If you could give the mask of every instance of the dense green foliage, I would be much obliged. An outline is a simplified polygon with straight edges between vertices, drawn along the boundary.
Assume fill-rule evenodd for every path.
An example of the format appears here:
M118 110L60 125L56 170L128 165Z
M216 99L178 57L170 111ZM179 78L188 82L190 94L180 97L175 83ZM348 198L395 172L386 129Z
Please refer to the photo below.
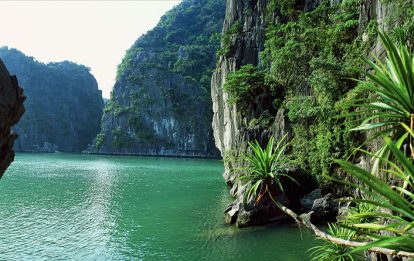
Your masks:
M353 125L342 119L335 117L345 112L344 105L349 96L356 96L350 93L357 84L348 78L359 78L358 68L364 62L359 58L368 52L368 48L377 35L372 25L368 26L366 34L369 40L363 42L357 33L359 14L359 0L345 0L340 4L330 5L330 1L323 1L318 7L308 12L297 11L293 1L272 1L268 6L268 10L265 49L262 53L263 64L269 64L270 70L259 70L250 65L244 66L234 73L229 74L224 88L229 94L230 104L236 102L242 113L255 96L262 94L273 97L274 101L267 110L263 110L264 114L274 113L279 109L286 109L293 136L291 143L291 156L299 167L307 171L319 179L321 175L331 173L334 165L333 160L349 154L355 145L354 140L355 133L347 132ZM250 125L255 123L260 124L260 120L253 120ZM277 12L280 16L273 16Z
M258 69L254 66L250 64L242 66L239 70L229 73L223 88L229 95L228 100L229 105L231 106L236 103L241 112L246 112L248 108L249 104L252 104L256 95L265 93L272 89L271 87L271 83L267 81L265 72Z
M293 132L292 149L292 156L301 168L309 170L314 176L318 177L322 174L328 174L332 172L332 160L348 154L353 147L352 138L341 121L334 117L342 113L342 109L339 105L347 92L356 85L345 78L358 77L356 67L360 64L359 57L366 51L362 42L357 36L358 16L358 1L345 0L341 4L330 6L329 1L322 1L321 5L311 12L297 14L297 19L292 13L292 8L287 8L291 11L285 15L292 17L289 22L270 26L267 34L266 51L272 64L271 74L277 83L283 86L286 92L282 106L287 109Z
M382 0L382 2L392 4L393 6L393 11L390 15L385 18L387 23L395 26L391 32L391 37L403 43L406 43L410 50L414 47L414 20L410 18L414 16L414 7L411 1L407 0Z
M224 31L221 37L221 47L217 52L217 57L222 56L227 56L231 54L232 54L232 43L231 45L232 40L237 38L241 34L242 28L240 21L238 21L233 24L229 30Z
M236 103L242 114L249 115L247 107L255 102L255 97L264 94L273 98L274 102L262 111L263 116L257 116L249 122L249 128L264 125L260 119L267 119L280 109L285 109L292 132L291 155L299 168L306 170L321 181L321 176L333 173L336 168L332 161L337 158L343 158L351 154L353 150L361 141L358 133L349 131L358 125L353 117L338 117L338 115L347 115L353 111L345 106L355 99L366 98L366 84L359 84L351 79L359 79L363 77L359 69L365 65L363 58L368 55L378 36L376 21L369 21L364 30L359 32L360 0L345 0L338 4L331 5L330 1L324 0L314 9L305 12L293 1L286 0L282 1L271 1L268 5L268 15L266 19L266 32L265 49L262 53L262 64L260 70L251 65L245 65L235 72L228 75L224 89L229 95L229 105ZM396 13L390 18L394 24L403 25L391 31L392 38L399 38L405 41L409 40L411 20L400 13L405 7L410 14L413 8L406 1L400 0L396 6ZM230 31L231 36L237 32ZM401 34L402 28L407 31Z
M364 21L366 17L371 18L361 0L319 1L318 6L310 6L308 1L274 0L268 5L265 48L257 64L241 66L233 73L228 73L224 90L228 95L228 106L236 106L244 121L241 130L252 117L251 104L255 104L263 114L276 116L272 106L285 113L291 138L288 154L298 167L310 173L322 182L324 178L339 172L343 183L361 191L364 199L354 199L356 206L341 227L331 226L329 230L333 236L324 236L304 219L303 223L328 242L322 246L315 248L314 260L354 260L359 258L353 253L376 246L387 247L376 251L391 254L391 249L414 252L413 231L413 207L414 167L408 154L414 158L412 145L414 122L413 101L414 79L412 47L413 24L411 16L414 12L412 1L404 0L391 1L381 9L389 11L388 17L379 17L378 21ZM364 159L376 157L389 168L381 169L378 176L342 159L351 154ZM354 148L371 140L386 134L385 143L392 154L391 158ZM259 197L264 194L263 182L269 182L265 175L247 176L239 178L249 180L249 189L244 193L247 198ZM222 55L226 56L231 49L232 37L240 32L230 29L224 39ZM389 57L383 62L369 62L369 69L361 57L373 58L373 53L383 56L382 50L384 46ZM255 97L268 92L276 101L264 108ZM352 242L348 240L373 242L355 250L348 246L359 246L364 243ZM388 29L391 37L378 34L378 28ZM352 183L344 180L342 170L351 174ZM357 100L363 104L357 108L348 105ZM247 131L247 140L259 134ZM368 144L368 148L378 146L382 141L375 140L375 144ZM398 41L408 47L393 45L392 40ZM259 121L250 120L249 125L259 125ZM362 134L354 130L369 130ZM335 240L339 237L349 241ZM363 122L358 128L359 120ZM247 35L252 32L241 32ZM360 81L366 78L370 81ZM275 130L267 129L271 133Z
M118 78L126 71L135 70L136 62L136 54L148 49L157 52L157 57L153 60L141 65L145 70L150 65L168 70L190 77L188 80L197 82L207 80L209 83L213 63L212 58L219 43L217 36L221 29L225 6L225 1L202 0L204 1L186 0L164 15L157 26L139 38L127 53L122 62L118 68ZM141 74L131 74L128 80L139 80L133 76L145 76ZM204 81L202 86L208 89Z
M102 96L95 79L87 67L66 61L62 62L45 64L37 61L32 57L27 56L15 49L9 49L4 47L0 49L0 56L12 74L16 74L20 84L24 89L24 93L27 98L25 102L26 112L14 130L19 134L19 139L15 143L15 149L21 151L46 151L50 152L55 150L73 152L79 152L85 149L99 131L100 122L103 104Z
M101 147L111 150L113 145L114 150L126 149L132 152L139 148L145 147L151 149L182 149L215 151L214 147L206 148L208 143L213 144L211 135L212 107L210 93L210 84L211 74L215 64L215 53L219 47L220 41L218 36L221 31L225 12L225 0L184 0L163 16L157 26L139 38L127 52L121 63L118 67L117 80L110 98L105 108L105 112L101 134L105 134L106 138ZM111 129L120 127L119 131L112 132ZM193 145L187 145L189 139ZM115 121L115 126L108 126Z
M413 105L414 101L414 75L413 54L403 43L398 48L386 33L380 35L387 53L384 63L379 60L375 63L368 61L373 73L366 73L369 80L365 86L366 90L376 93L376 101L370 103L366 101L359 105L369 109L368 113L361 113L364 121L356 130L371 130L368 136L369 140L384 136L385 144L379 152L371 153L366 151L362 151L375 159L380 163L373 166L374 170L370 172L345 161L337 161L349 174L359 180L362 184L338 181L362 191L366 198L353 200L371 207L365 207L365 211L357 213L352 213L347 218L353 228L361 234L373 239L373 242L356 250L365 250L375 246L379 246L400 251L414 252L414 237L412 231L414 220L414 196L412 192L414 185L414 166L412 162L414 154L412 145L414 117ZM409 149L405 148L405 153L401 150L404 143ZM395 185L389 186L390 180L395 180ZM391 155L386 155L384 151L389 151ZM378 165L383 167L378 169Z
M353 130L371 130L368 134L368 141L384 137L385 144L379 151L372 153L361 149L357 149L377 160L371 172L349 162L341 160L336 161L343 169L359 182L348 182L338 178L337 181L360 191L362 196L349 200L355 202L357 207L351 207L346 217L340 220L343 229L350 231L355 235L367 242L353 250L337 243L327 241L322 245L314 248L319 255L315 259L322 256L328 256L332 253L338 254L337 249L346 248L349 253L380 247L397 252L401 251L414 252L414 238L412 230L414 222L414 196L412 192L414 185L414 176L413 153L411 141L414 137L412 109L414 87L413 83L414 75L413 56L410 50L404 45L397 47L387 34L380 34L387 56L384 63L378 59L376 63L367 61L373 71L366 73L369 81L364 84L364 89L374 93L375 101L365 100L359 104L360 109L358 115L362 117L363 123ZM403 144L408 145L408 149L401 150ZM343 235L336 236L347 240L351 240Z

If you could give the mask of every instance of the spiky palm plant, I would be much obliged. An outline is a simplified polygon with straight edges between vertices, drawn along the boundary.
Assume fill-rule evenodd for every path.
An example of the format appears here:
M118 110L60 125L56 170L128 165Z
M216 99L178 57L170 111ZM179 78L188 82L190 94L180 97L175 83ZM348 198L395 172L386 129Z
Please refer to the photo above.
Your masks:
M286 164L282 161L282 157L287 145L285 142L286 136L285 136L275 145L273 137L269 139L269 141L264 150L256 140L253 144L249 142L249 147L251 152L246 154L244 158L247 163L247 175L240 177L240 180L244 181L246 190L244 194L244 201L245 203L254 197L256 197L255 204L258 204L267 194L274 201L273 194L277 188L280 192L284 192L284 188L280 180L281 177L285 177L297 183L292 177L285 173L286 168Z
M366 119L357 127L352 130L362 130L371 132L369 139L370 140L386 135L392 139L399 149L405 143L410 149L411 156L414 160L414 151L412 139L407 129L414 130L414 56L412 51L402 44L397 46L385 33L379 33L388 57L382 63L378 58L376 63L366 60L373 72L366 72L366 76L370 79L361 88L377 95L373 102L367 104L364 100L362 104L356 104L356 106L369 109L363 110L362 116ZM382 157L390 152L385 144L376 154ZM378 164L376 163L373 171L378 171ZM403 123L409 128L404 128L401 123Z
M324 244L308 249L312 252L310 256L312 261L351 261L364 260L363 256L358 252L353 252L353 248L346 246L340 245L329 241L323 240ZM335 224L328 224L328 229L327 231L330 235L347 240L351 240L355 237L356 232L346 228L339 226Z
M406 185L399 185L391 186L381 179L371 173L348 162L342 161L337 161L346 172L361 181L362 185L339 180L337 181L361 190L370 198L369 200L359 199L352 200L356 202L363 202L374 206L370 211L350 215L347 219L354 220L370 220L370 222L358 223L349 226L354 229L359 233L372 239L372 243L366 245L356 249L359 250L367 250L373 247L383 247L400 251L414 252L414 195L412 191L407 190ZM390 161L386 158L371 154L371 156L377 157L381 163L387 163L390 167L382 172L406 183L411 187L414 187L413 181L414 177L414 166L411 161L398 147L389 137L384 137L385 143L391 152L394 158L394 162ZM410 130L409 134L414 134Z

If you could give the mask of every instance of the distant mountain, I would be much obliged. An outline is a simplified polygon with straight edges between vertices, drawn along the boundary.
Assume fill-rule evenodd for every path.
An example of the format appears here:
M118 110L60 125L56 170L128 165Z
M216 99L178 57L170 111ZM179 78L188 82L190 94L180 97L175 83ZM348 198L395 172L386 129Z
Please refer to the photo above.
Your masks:
M67 152L79 152L86 148L99 131L100 121L102 114L103 103L102 94L93 75L87 67L66 61L62 62L45 64L37 61L32 57L27 56L18 50L1 47L0 56L11 73L16 75L27 97L25 104L26 112L14 130L19 136L15 143L15 151L48 152L60 151Z
M218 156L218 151L214 145L211 123L213 114L210 93L210 78L216 62L216 51L220 46L219 35L221 31L225 13L226 0L185 0L163 16L157 26L139 38L127 52L118 68L117 80L109 100L106 104L100 133L95 140L94 146L90 148L90 152L125 154L191 156Z

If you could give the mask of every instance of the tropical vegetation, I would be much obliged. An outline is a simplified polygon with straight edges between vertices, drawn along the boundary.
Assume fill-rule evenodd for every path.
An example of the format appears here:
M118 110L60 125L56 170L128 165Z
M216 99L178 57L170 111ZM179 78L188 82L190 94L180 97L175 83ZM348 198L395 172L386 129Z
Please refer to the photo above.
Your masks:
M373 240L370 244L358 248L357 250L366 250L375 247L383 247L399 251L403 251L414 252L414 236L413 232L414 220L414 194L412 193L414 173L414 165L390 138L386 137L385 142L395 159L393 162L383 157L378 158L380 161L388 163L390 168L383 170L381 174L386 174L389 178L385 180L351 163L344 161L337 161L345 171L360 181L361 185L355 183L340 181L346 184L362 191L369 198L358 199L354 199L355 202L362 202L377 207L372 210L364 212L352 214L347 217L347 221L351 221L349 226L359 233ZM390 186L388 179L395 179L398 184ZM362 218L371 220L366 222L351 222ZM402 184L407 184L409 188ZM373 153L371 156L376 157Z
M363 119L362 124L352 130L370 131L369 141L382 136L386 136L390 137L396 146L400 149L404 144L414 160L414 151L412 138L409 134L414 130L414 66L413 62L414 56L412 50L403 44L395 45L388 35L379 33L387 53L387 57L383 63L380 59L376 59L376 63L366 60L372 71L364 73L370 81L364 82L361 89L374 94L369 104L363 103L357 104L361 111L359 114ZM388 147L386 143L377 153L379 159L388 152Z
M377 161L372 172L345 160L335 160L335 163L351 176L352 182L347 179L337 179L326 176L330 180L334 180L360 191L364 197L349 199L356 206L349 209L349 214L338 223L329 225L327 234L321 231L306 218L298 215L273 198L274 191L283 191L283 185L279 179L283 175L283 155L286 148L285 137L279 141L274 149L274 141L272 137L264 150L257 141L249 144L250 152L245 157L248 173L240 178L247 188L245 195L245 203L254 198L256 204L267 194L280 209L312 230L319 237L324 240L323 244L312 249L312 260L361 260L361 251L367 250L389 255L414 257L414 195L413 191L414 185L413 145L414 133L413 129L414 121L414 56L411 50L402 43L397 44L386 33L379 33L387 55L383 63L379 58L374 62L366 60L372 71L366 72L367 81L359 81L359 91L367 94L368 98L355 103L355 98L347 102L352 103L354 111L350 114L363 122L357 127L349 128L348 131L365 131L368 143L382 137L384 145L379 151L370 152L359 147L355 152ZM245 73L239 73L229 78L230 82L237 81L247 83L238 90L240 94L253 89L245 88L252 85ZM234 89L227 87L231 95L236 95ZM254 70L246 66L243 70ZM239 95L236 100L244 97Z
M286 177L296 182L292 177L285 173L287 166L283 160L282 161L283 154L288 144L285 143L286 135L277 142L275 147L275 142L272 136L263 150L257 140L253 143L249 143L250 153L247 153L244 157L247 164L247 174L239 178L245 182L244 186L247 190L244 194L244 204L255 197L255 205L259 204L267 195L273 202L278 192L283 193L284 189L280 179L282 177Z
M357 234L365 243L359 245L349 253L354 253L364 250L375 250L388 251L394 255L414 257L414 196L413 192L414 184L414 173L412 140L414 136L413 128L414 102L414 69L413 62L414 56L411 50L402 43L397 47L387 34L379 33L388 56L383 63L378 58L376 62L367 61L373 71L366 73L368 80L364 82L363 90L370 92L373 97L371 102L359 104L359 109L363 112L357 114L363 117L362 125L352 130L361 130L368 131L368 142L382 136L385 144L379 151L371 152L359 148L358 150L376 161L371 172L342 159L336 161L346 172L360 182L352 182L341 180L335 180L363 192L363 198L355 198L350 200L358 205L365 206L355 212L351 211L347 217L342 221L342 227ZM327 243L316 248L316 254L327 255L336 247L344 247L340 244ZM339 258L347 256L336 250L335 255Z

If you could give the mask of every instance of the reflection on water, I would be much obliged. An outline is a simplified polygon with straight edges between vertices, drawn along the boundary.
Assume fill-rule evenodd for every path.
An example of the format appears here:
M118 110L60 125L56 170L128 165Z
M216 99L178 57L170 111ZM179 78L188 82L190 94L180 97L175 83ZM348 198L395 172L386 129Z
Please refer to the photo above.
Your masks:
M15 161L0 182L0 260L20 259L68 259L91 260L101 259L122 260L129 259L174 260L306 260L308 255L305 251L315 243L311 236L305 233L301 238L300 232L293 225L238 229L224 224L223 210L230 201L226 186L221 177L222 163L217 161L203 160L77 155L18 154Z

